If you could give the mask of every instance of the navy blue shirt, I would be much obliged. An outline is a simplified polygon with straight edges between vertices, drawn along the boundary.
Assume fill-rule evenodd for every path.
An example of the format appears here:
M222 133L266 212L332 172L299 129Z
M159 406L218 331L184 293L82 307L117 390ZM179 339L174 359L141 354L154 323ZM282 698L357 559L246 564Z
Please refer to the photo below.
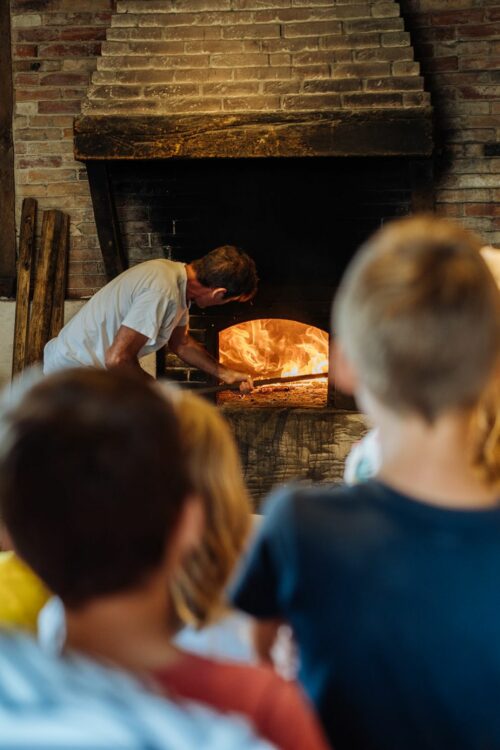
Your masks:
M258 618L283 618L291 624L298 642L301 662L299 678L317 709L334 749L385 750L483 750L500 748L500 509L471 511L447 510L406 497L375 481L348 488L288 489L269 500L267 515L233 589L233 604Z

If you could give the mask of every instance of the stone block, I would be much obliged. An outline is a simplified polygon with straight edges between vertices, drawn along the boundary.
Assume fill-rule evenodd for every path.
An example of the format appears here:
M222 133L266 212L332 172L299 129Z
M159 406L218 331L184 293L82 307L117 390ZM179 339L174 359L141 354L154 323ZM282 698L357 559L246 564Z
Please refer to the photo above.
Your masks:
M345 459L353 444L365 434L367 429L362 416L352 412L342 412L329 408L242 408L228 404L221 407L221 412L228 421L233 431L242 461L244 476L257 510L267 493L287 483L296 481L319 484L342 481Z

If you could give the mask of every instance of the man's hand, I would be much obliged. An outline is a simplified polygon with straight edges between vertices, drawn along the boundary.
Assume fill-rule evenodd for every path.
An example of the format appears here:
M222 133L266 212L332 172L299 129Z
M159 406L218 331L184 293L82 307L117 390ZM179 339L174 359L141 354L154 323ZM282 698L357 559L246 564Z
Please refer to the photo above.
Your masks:
M240 393L245 394L250 393L254 387L252 378L249 374L225 368L221 368L219 375L220 379L225 383L229 385L236 383L240 383Z
M186 326L174 328L168 345L170 350L188 364L195 366L207 373L214 376L227 384L240 383L240 393L248 393L254 388L252 378L249 374L232 370L219 363L206 349L190 335Z

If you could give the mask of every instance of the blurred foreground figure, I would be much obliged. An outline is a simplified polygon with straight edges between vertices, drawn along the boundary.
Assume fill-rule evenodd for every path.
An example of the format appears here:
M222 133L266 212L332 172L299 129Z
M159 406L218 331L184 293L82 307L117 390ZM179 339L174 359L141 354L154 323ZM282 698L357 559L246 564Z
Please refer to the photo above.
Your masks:
M326 746L315 716L296 686L282 681L270 669L225 664L182 653L170 641L184 611L193 606L197 616L204 619L222 608L222 589L245 539L250 517L231 433L214 407L193 396L185 400L193 435L182 434L173 405L159 385L127 372L83 368L52 374L29 389L2 419L3 444L0 448L0 505L7 530L18 553L62 601L66 629L64 646L148 679L164 687L167 698L196 701L221 711L219 722L226 722L223 712L247 719L258 734L284 750L323 750ZM230 483L242 496L217 498L207 489L208 479L217 470L235 473ZM199 450L211 456L210 465L188 466L190 455ZM212 539L207 518L212 512L219 517L216 539ZM225 559L211 566L213 549L222 554L222 537L227 547ZM205 582L205 596L195 596ZM197 479L200 473L207 478L207 485ZM173 612L172 597L178 608Z
M270 750L270 746L256 740L245 725L225 719L193 704L187 707L154 695L126 674L106 668L76 655L56 659L48 656L31 640L22 635L0 634L0 750L195 750Z
M500 293L480 251L480 240L456 225L431 217L414 217L388 224L368 241L349 266L334 303L332 325L336 337L331 370L338 386L353 394L378 431L381 462L375 478L350 487L283 490L271 500L257 539L234 589L234 604L265 622L282 618L292 626L300 650L300 679L316 706L330 740L337 750L477 750L500 747L500 715L498 704L500 677L500 495L492 468L482 473L473 459L471 436L486 393L498 377L500 346Z

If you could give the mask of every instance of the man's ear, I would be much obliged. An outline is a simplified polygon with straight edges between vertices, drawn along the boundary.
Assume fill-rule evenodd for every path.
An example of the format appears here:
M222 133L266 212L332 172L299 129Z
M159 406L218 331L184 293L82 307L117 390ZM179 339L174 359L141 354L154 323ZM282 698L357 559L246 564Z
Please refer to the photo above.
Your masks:
M216 302L220 302L224 300L227 294L227 289L225 288L213 288L212 291L212 297L215 303Z
M168 544L168 555L170 563L175 567L182 562L185 557L191 550L199 545L201 540L205 524L205 517L202 499L199 495L190 495L184 503L178 519L176 529L171 538Z
M358 383L358 379L356 371L348 358L342 344L336 339L331 343L330 352L329 381L336 384L334 386L347 395L354 395L356 391Z

